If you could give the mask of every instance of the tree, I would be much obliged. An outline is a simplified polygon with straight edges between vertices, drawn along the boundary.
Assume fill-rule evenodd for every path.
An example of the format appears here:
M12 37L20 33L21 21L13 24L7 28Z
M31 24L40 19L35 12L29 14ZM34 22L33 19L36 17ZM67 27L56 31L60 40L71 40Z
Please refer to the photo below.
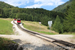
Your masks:
M49 16L45 16L43 17L39 20L43 23L41 24L48 26L48 21L52 20L49 18L47 17Z
M52 27L52 30L57 31L55 32L63 33L63 25L61 23L59 16L57 14L57 16L54 23Z
M0 7L0 17L2 17L2 9Z
M0 8L0 17L3 18L4 16L4 12L2 8Z
M68 14L64 21L64 30L70 32L75 32L75 0L73 0L71 4L71 6L68 11Z

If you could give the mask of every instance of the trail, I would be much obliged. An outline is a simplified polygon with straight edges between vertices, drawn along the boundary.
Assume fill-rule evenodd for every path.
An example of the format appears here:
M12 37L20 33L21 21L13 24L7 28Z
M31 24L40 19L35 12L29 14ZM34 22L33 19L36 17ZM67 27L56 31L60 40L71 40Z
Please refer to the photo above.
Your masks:
M28 49L29 50L42 50L46 49L47 50L52 48L53 46L54 48L53 44L50 43L41 39L31 35L30 34L19 29L16 24L13 23L13 21L10 22L13 24L13 28L14 34L12 35L0 35L0 37L3 37L8 38L16 42L21 46L25 49L24 50ZM59 39L62 39L61 36L62 37L63 37L65 36L60 35L62 36L58 35L45 35L47 36ZM67 36L66 37L66 39L65 38L64 37L63 40L64 38L66 41L67 38L71 37L74 37L71 35ZM22 25L22 27L23 27L23 26ZM51 47L50 48L50 46L51 46Z
M0 35L0 37L3 37L8 38L16 42L21 46L25 49L24 50L26 49L31 50L35 50L33 49L37 50L37 49L41 50L43 48L47 48L45 47L49 48L50 49L50 45L54 45L52 44L50 44L50 43L43 40L34 36L30 35L30 34L19 29L16 24L13 23L13 21L10 22L13 24L13 29L15 34L13 35ZM49 46L49 47L48 47L48 46Z

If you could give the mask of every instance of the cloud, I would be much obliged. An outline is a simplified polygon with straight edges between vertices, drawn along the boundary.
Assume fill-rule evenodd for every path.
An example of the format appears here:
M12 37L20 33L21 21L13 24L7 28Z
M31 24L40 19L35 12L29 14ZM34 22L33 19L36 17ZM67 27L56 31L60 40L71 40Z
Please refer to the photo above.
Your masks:
M38 4L40 3L29 6L25 7L26 8L40 8L41 6L52 5L54 4L50 3L47 4L45 3L43 4Z
M11 5L16 6L24 5L30 2L28 1L30 0L0 0L1 1L3 1Z
M33 4L35 5L24 7L27 8L39 8L43 5L41 4L42 5L37 4Z
M41 2L43 5L44 3L48 4L52 3L53 5L57 6L64 3L62 0L34 0L34 3Z
M35 4L33 5L24 7L27 8L39 8L43 6L55 6L55 7L59 5L65 3L61 0L0 0L1 1L3 1L11 5L16 6L26 5L31 2Z
M39 8L43 6L53 6L58 7L56 6L60 5L64 3L62 0L34 0L34 2L35 4L30 6L26 6L25 8ZM37 3L38 4L36 4L36 3Z

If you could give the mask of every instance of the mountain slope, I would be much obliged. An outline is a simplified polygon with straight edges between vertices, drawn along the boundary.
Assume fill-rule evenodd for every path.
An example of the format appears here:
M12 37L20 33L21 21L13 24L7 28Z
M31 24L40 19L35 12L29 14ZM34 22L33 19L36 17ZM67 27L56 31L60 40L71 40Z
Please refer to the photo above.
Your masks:
M69 6L70 6L72 2L72 0L69 1L64 4L57 7L52 10L53 11L61 12L65 12L68 5Z
M4 2L0 1L0 8L13 8L15 6L12 6Z

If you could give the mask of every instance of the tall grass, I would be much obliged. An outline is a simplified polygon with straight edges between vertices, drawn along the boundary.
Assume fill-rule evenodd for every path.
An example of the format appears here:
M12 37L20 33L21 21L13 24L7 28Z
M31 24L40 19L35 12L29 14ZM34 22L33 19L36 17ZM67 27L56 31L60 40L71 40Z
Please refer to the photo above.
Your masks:
M48 27L41 24L38 23L40 22L36 22L26 21L21 21L25 24L23 26L28 29L36 32L44 34L55 35L55 33L51 33L49 29L46 28Z
M0 34L12 34L13 32L11 21L0 19Z
M48 29L48 26L45 26L41 24L39 24L39 22L26 21L21 21L25 24L23 26L28 29L34 31L45 34L47 34L53 35L60 34L56 32ZM68 35L75 35L75 32L65 32L67 33L63 33L61 34Z

